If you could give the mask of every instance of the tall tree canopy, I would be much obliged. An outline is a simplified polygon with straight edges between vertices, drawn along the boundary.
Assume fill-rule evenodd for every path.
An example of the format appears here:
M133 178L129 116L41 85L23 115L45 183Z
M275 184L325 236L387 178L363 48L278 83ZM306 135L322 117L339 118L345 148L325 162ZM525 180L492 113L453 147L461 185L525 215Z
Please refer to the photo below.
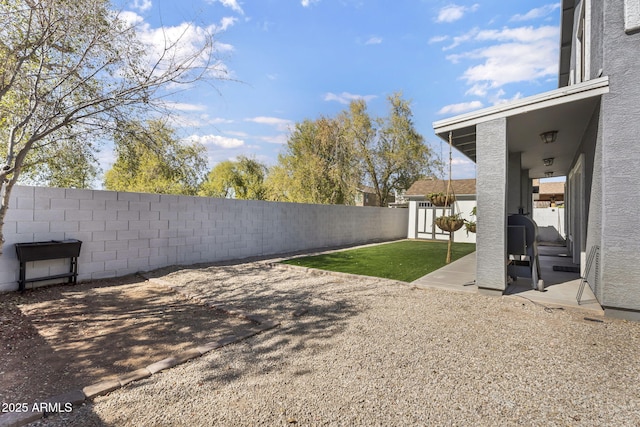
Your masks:
M271 171L268 181L269 192L271 200L326 204L353 204L360 176L353 144L345 132L345 116L342 114L335 118L322 117L314 121L306 120L301 123L297 123L289 139L284 153L279 155L278 164Z
M166 89L176 90L181 85L204 79L221 78L212 65L213 36L204 30L188 43L180 43L188 30L172 38L167 32L164 49L152 49L142 43L136 36L134 25L126 21L111 9L109 0L0 0L0 14L2 25L0 29L0 137L3 142L0 153L6 156L0 163L0 246L3 239L1 233L11 190L18 178L29 152L49 143L53 145L60 140L57 136L64 129L66 139L77 137L77 141L87 141L98 136L91 132L112 131L112 122L143 115L151 108L159 107L158 101L168 94Z
M266 190L264 182L267 172L266 166L254 159L251 159L244 156L240 156L237 161L225 161L218 164L210 171L205 182L204 181L200 187L197 195L209 197L230 198L260 200L264 200L266 196Z
M75 135L66 138L61 134L53 141L42 144L37 148L31 151L24 162L20 181L30 185L38 185L50 187L69 188L90 188L94 185L101 170L96 157L94 144Z
M403 99L401 93L395 93L387 98L389 106L389 115L383 118L371 118L366 109L366 104L364 100L355 100L351 102L348 115L349 119L349 133L355 144L360 159L365 183L374 188L380 206L386 206L392 194L396 191L406 190L417 180L427 176L434 175L440 166L440 160L434 156L431 149L424 143L424 138L415 129L409 101Z
M112 168L105 173L105 188L109 190L166 194L172 194L195 195L203 179L207 164L205 147L197 143L184 143L175 137L173 129L158 119L147 122L146 126L136 122L123 123L119 126L114 138L117 158Z
M393 192L407 189L416 180L433 174L439 165L439 161L414 127L410 102L403 99L399 92L388 97L389 115L383 118L371 117L364 100L352 101L348 110L340 112L335 118L321 117L315 120L306 120L297 124L289 138L284 152L279 156L277 165L273 167L268 178L269 197L273 200L313 203L342 204L353 204L358 186L365 185L374 188L380 206L386 206Z

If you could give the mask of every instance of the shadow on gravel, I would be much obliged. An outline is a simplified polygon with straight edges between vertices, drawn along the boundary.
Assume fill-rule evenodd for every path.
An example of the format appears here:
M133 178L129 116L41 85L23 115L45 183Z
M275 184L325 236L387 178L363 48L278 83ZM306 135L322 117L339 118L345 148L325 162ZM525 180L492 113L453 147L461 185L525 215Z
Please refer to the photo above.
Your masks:
M303 349L321 352L331 351L330 337L345 331L347 320L367 308L354 304L348 294L371 291L366 285L356 283L348 288L340 287L337 291L330 286L345 281L338 277L316 275L303 270L275 267L260 263L252 263L168 268L156 271L152 274L188 292L198 294L209 302L222 304L227 307L261 315L271 320L281 322L280 327L269 333L251 339L251 348L240 354L234 352L234 361L219 360L211 363L207 380L225 383L231 382L247 374L237 366L250 366L259 362L263 373L276 369L283 357L283 353L294 353ZM316 286L313 281L319 277L323 277L322 283Z
M141 368L182 351L228 336L242 333L255 324L188 300L164 286L147 282L139 277L132 277L92 282L76 285L48 287L4 296L0 309L2 353L0 368L3 377L0 389L0 402L32 402L76 389Z

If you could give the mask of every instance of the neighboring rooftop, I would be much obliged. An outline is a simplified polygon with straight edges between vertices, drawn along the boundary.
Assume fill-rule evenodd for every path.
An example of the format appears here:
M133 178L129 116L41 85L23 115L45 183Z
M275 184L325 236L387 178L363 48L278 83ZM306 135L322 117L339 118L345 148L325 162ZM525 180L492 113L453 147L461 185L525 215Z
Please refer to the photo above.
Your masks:
M537 179L533 179L533 186L539 186L539 194L564 194L565 190L565 182L541 182Z
M417 181L407 190L406 195L409 196L424 196L430 193L446 192L448 180L444 180L431 178ZM460 179L458 180L452 180L452 186L453 190L456 195L476 195L476 179Z
M447 180L435 179L423 179L415 182L406 192L406 196L424 196L430 193L446 192L447 186ZM541 182L537 179L533 179L533 185L539 187L539 194L558 195L562 195L565 191L565 182ZM456 195L476 195L476 179L460 179L458 180L452 180L452 187Z

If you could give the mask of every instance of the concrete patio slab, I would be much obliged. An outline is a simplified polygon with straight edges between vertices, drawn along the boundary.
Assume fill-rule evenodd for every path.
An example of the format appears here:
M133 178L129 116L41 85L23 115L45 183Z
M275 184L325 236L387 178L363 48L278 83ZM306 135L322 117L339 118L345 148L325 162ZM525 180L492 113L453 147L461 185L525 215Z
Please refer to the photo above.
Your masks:
M449 264L410 283L417 287L445 289L448 290L462 292L477 292L477 287L475 286L476 264L476 253L474 252Z
M581 281L579 274L565 271L555 271L552 266L573 266L571 258L564 256L567 248L545 246L540 249L541 276L545 282L545 292L540 292L533 289L529 280L520 278L508 286L503 296L507 298L523 298L539 304L568 307L585 310L591 314L600 316L604 315L604 311L597 301L589 286L585 284L580 305L576 299ZM459 292L477 293L479 289L475 286L476 258L476 253L474 252L410 283L417 287L442 289Z

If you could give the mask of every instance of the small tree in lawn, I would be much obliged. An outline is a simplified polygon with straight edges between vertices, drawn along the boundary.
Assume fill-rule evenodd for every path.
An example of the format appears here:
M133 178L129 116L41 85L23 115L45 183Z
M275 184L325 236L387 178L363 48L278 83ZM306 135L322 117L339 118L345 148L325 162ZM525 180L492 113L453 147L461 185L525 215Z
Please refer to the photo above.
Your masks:
M123 19L132 15L115 13L108 0L0 0L0 16L3 24L0 33L0 137L3 141L4 161L0 161L0 254L3 240L2 229L12 188L18 179L29 153L47 144L55 144L61 134L68 140L85 141L97 140L105 131L110 132L114 123L145 115L152 109L161 109L161 100L168 92L201 79L223 78L212 62L214 47L212 32L186 25L176 31L164 33L165 45L159 49L145 45L137 38L134 25Z

